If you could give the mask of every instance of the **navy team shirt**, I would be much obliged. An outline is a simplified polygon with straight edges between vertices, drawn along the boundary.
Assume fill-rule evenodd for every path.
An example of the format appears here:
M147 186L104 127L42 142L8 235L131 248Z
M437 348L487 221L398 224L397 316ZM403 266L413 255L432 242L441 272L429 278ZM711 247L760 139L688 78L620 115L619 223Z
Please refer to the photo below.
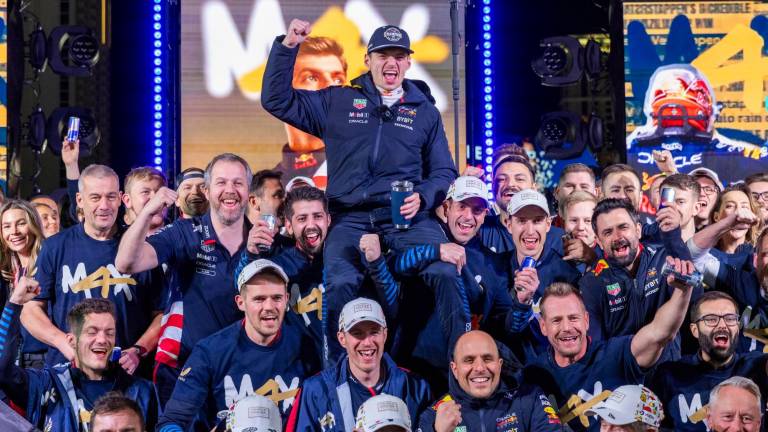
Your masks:
M176 220L145 240L155 249L159 263L166 263L176 278L175 282L181 294L181 300L176 303L174 313L181 316L181 338L178 365L182 365L198 341L235 322L242 318L242 313L237 309L234 298L237 293L234 282L235 272L242 254L246 253L246 239L250 225L246 222L244 226L243 241L237 252L233 255L219 242L208 213L200 217Z
M324 288L323 283L323 264L322 253L310 259L310 257L293 245L270 259L284 270L289 279L288 289L290 294L291 309L300 316L302 321L308 329L318 347L322 348L322 309Z
M647 371L640 367L631 352L631 341L633 336L623 336L595 342L590 341L585 355L578 362L562 368L555 362L552 348L535 359L523 372L524 381L530 384L540 386L557 408L562 422L569 425L574 431L599 431L599 421L594 417L573 414L583 412L578 407L587 402L596 403L607 398L613 390L622 385L643 383Z
M286 420L303 379L320 370L320 356L313 343L308 340L309 336L300 317L288 311L277 338L269 346L262 346L255 343L247 336L244 325L248 325L244 320L233 324L199 342L188 359L180 374L172 395L158 423L158 431L163 432L186 430L211 430L233 404L244 397L254 394L261 394L274 400ZM189 427L194 421L194 428Z
M649 387L660 398L666 415L661 426L672 428L676 431L699 431L703 432L707 430L703 420L705 413L704 407L708 404L710 391L719 383L733 376L741 376L750 378L759 386L763 397L761 406L765 406L765 396L768 389L768 378L766 374L766 362L768 354L751 352L749 353L735 353L731 362L718 368L713 367L702 360L699 353L685 356L678 361L661 363L649 380Z
M125 348L132 346L147 329L153 318L154 311L162 311L161 294L163 284L161 272L155 270L132 274L123 274L117 271L114 264L119 244L119 233L109 240L97 240L87 235L82 224L77 224L47 239L43 244L36 263L38 268L34 278L39 282L41 291L36 300L48 301L49 317L54 325L66 333L69 329L66 318L69 311L74 305L87 298L106 298L114 303L117 315L116 330L116 344ZM46 357L46 365L50 366L67 361L57 349L49 347Z

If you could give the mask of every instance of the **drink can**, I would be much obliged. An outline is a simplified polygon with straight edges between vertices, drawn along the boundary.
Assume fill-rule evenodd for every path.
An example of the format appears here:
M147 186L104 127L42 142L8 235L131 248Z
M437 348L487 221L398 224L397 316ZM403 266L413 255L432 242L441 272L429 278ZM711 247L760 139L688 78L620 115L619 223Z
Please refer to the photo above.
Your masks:
M71 142L78 140L79 136L80 120L78 117L73 116L69 117L68 125L67 140Z
M530 256L526 256L528 257L525 257L522 263L521 268L535 268L536 264L536 260Z
M660 191L660 201L659 210L673 203L675 199L675 190L671 187L663 187Z
M110 356L110 362L118 362L121 356L121 347L117 346L114 346Z

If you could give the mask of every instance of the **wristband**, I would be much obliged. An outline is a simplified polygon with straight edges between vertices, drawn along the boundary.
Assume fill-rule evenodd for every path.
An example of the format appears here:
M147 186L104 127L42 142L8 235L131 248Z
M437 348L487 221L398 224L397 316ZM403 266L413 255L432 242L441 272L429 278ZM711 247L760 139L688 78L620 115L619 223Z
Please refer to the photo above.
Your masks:
M142 346L136 344L136 345L131 346L130 348L134 348L138 350L138 354L141 358L145 357L147 353L147 349Z

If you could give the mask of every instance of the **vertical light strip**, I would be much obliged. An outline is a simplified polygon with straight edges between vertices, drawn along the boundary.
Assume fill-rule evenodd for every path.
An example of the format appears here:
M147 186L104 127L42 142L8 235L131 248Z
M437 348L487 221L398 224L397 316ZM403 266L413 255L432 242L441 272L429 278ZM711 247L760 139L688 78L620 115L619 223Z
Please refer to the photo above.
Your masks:
M492 33L491 0L482 0L482 69L483 118L484 158L485 179L489 192L489 199L493 200L492 185L492 158L494 147L494 120L493 107L494 102L492 39Z
M163 64L163 11L162 0L154 0L152 14L152 38L153 80L152 84L153 90L153 111L152 127L153 135L153 151L151 159L155 168L164 172L165 165L164 152L166 148L164 136L164 107L166 104L163 99L164 91L164 86L165 68Z

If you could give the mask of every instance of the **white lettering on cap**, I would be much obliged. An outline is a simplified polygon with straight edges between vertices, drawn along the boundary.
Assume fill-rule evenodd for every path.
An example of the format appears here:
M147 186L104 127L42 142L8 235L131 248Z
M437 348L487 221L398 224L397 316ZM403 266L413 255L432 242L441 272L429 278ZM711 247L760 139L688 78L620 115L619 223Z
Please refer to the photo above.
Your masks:
M383 35L386 39L392 42L394 42L398 41L402 39L402 35L400 31L396 28L393 27L386 30Z
M359 312L360 311L364 311L371 312L372 308L371 304L367 303L362 303L353 306L353 313Z

